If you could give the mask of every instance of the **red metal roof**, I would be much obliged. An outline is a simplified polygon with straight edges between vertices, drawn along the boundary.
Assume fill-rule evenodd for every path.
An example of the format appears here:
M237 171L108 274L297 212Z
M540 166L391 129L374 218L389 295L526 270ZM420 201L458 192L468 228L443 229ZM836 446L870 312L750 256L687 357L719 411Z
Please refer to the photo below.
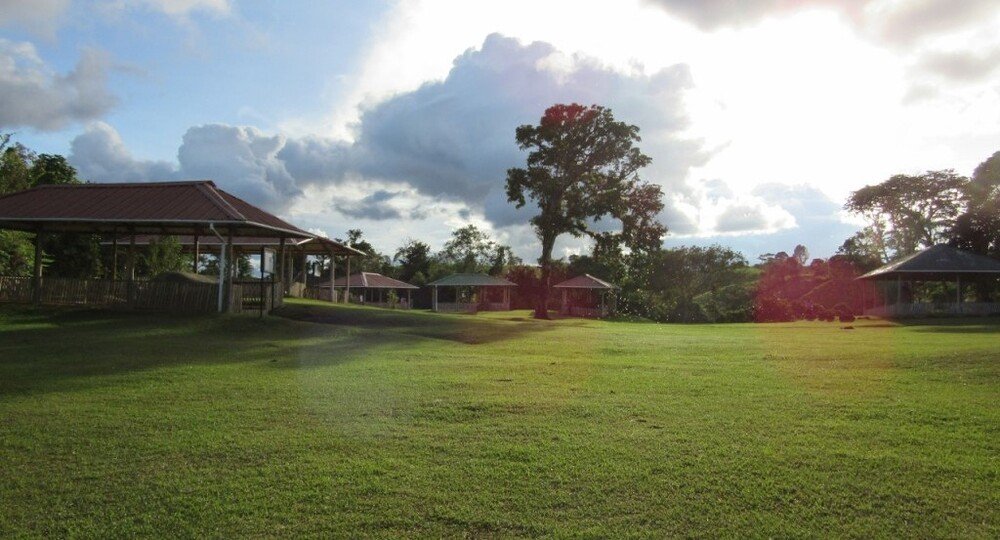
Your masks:
M41 186L0 197L0 228L24 230L107 232L130 230L154 233L192 233L211 224L236 234L263 236L269 233L274 236L285 235L306 238L315 236L218 188L212 181L201 181L51 185Z
M417 286L376 273L370 272L363 272L350 275L350 288L375 288L398 289L420 289ZM345 287L347 281L346 277L335 278L334 287ZM329 287L328 283L324 286Z
M587 274L574 277L553 286L555 288L571 288L594 289L616 289L617 286Z

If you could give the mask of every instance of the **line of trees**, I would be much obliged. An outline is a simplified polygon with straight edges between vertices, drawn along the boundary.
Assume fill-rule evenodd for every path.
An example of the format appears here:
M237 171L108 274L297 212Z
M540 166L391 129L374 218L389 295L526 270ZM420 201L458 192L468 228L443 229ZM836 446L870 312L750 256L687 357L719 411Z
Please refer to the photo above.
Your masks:
M947 169L916 175L898 175L852 192L844 208L866 219L866 225L842 244L836 255L827 259L810 259L806 246L798 245L789 253L765 254L752 264L741 254L725 246L662 248L662 239L667 230L655 218L663 207L660 187L640 180L639 171L651 161L638 148L639 128L615 120L607 108L572 104L550 107L537 126L521 126L515 134L519 145L529 151L526 168L511 168L507 175L507 198L520 208L532 202L539 210L531 222L539 238L540 256L537 265L523 263L507 246L472 224L458 229L438 252L419 239L408 239L391 254L380 253L356 228L339 240L367 254L353 261L352 271L376 271L420 286L455 272L478 272L503 276L519 285L512 300L516 308L531 308L543 318L554 305L550 297L551 285L573 275L592 274L620 285L618 309L623 316L667 322L734 322L846 317L860 310L859 290L853 278L893 259L942 242L1000 259L1000 151L979 164L969 179ZM0 134L0 195L38 185L80 182L75 171L62 156L36 153ZM49 235L43 247L47 274L68 277L103 277L110 272L111 259L93 235ZM31 234L0 230L0 275L26 275L32 266ZM138 259L140 275L188 269L191 261L174 239L163 239L147 248ZM552 253L554 242L563 234L592 239L590 253L557 260ZM201 271L214 275L214 258L203 256ZM241 276L250 276L252 266L245 256L239 262ZM313 273L322 275L330 262L319 259ZM416 296L417 305L430 303L423 291ZM987 297L998 293L988 287L979 293ZM338 264L338 276L347 270Z

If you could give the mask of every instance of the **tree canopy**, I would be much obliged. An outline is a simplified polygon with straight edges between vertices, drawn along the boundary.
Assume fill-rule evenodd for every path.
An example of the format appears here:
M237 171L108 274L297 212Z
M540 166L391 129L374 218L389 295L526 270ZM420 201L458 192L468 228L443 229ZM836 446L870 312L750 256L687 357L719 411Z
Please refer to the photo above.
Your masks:
M921 175L895 175L879 184L866 186L852 193L844 208L862 216L870 223L855 239L857 245L866 245L879 254L883 262L899 256L906 255L947 240L958 216L965 206L967 199L966 187L969 182L968 178L958 175L953 170L927 171Z

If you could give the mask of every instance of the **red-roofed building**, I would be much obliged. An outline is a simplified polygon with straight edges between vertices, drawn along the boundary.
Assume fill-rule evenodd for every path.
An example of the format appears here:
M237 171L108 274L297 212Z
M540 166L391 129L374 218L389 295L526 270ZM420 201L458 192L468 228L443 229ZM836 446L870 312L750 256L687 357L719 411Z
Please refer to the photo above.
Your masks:
M552 287L561 291L561 304L560 313L565 315L600 318L605 317L614 312L616 305L616 298L614 294L618 287L610 283L587 274L568 279Z
M118 242L124 237L128 243L127 305L135 305L134 264L137 235L167 235L192 238L192 243L197 247L200 239L209 239L220 251L220 271L217 308L221 311L231 310L240 301L234 293L232 264L236 237L266 239L270 244L261 248L261 260L264 261L264 250L273 245L277 253L274 275L280 283L287 246L311 242L310 249L319 249L324 255L357 251L325 239L317 240L317 236L218 188L211 180L172 182L68 184L41 186L0 197L0 228L36 233L35 267L31 285L31 297L36 303L45 300L46 280L42 280L42 261L39 238L48 233L85 233L111 236L114 258L118 255ZM283 287L273 284L271 293L259 293L260 306L280 305ZM100 297L118 297L109 293ZM117 282L114 273L110 282Z

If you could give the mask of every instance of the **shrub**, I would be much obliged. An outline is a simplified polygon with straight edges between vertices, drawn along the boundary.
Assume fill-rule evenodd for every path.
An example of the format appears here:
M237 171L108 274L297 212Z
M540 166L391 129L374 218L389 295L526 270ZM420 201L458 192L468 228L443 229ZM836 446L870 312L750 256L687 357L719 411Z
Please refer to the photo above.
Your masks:
M794 316L791 306L786 300L774 297L762 297L757 299L754 306L754 320L757 322L786 322L794 320Z

